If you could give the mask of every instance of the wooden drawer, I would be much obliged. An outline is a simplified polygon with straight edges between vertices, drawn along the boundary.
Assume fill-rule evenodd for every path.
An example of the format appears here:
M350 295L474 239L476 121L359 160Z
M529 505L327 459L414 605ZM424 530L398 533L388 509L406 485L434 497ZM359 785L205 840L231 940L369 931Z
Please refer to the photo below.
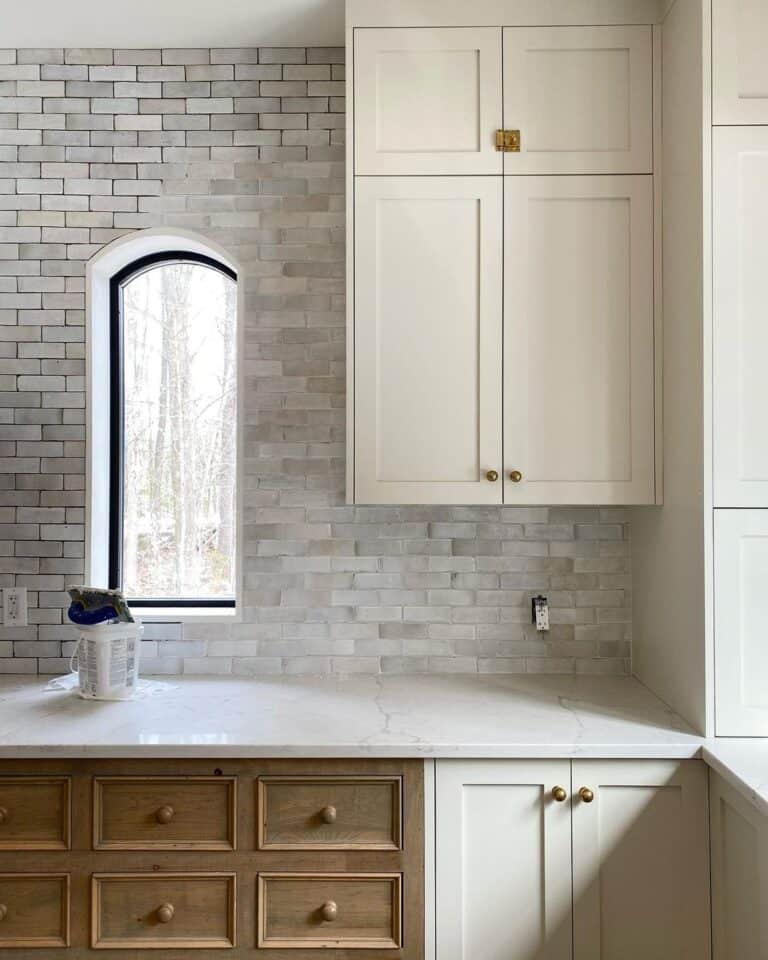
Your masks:
M0 874L0 948L19 947L31 948L62 947L69 945L69 876L64 874L10 874Z
M400 948L402 941L401 874L335 874L261 873L258 877L258 946L276 948L340 948L389 949Z
M70 845L70 779L66 777L4 777L0 778L0 850L47 850L68 849Z
M98 777L94 779L94 794L93 843L95 849L150 850L234 850L236 845L236 777L214 777Z
M92 916L91 947L98 949L147 949L180 948L187 949L232 948L235 944L236 879L234 873L174 874L97 874L92 877Z
M322 777L269 776L258 778L257 840L259 849L308 850L333 849L398 850L402 844L402 823L401 778L397 776Z

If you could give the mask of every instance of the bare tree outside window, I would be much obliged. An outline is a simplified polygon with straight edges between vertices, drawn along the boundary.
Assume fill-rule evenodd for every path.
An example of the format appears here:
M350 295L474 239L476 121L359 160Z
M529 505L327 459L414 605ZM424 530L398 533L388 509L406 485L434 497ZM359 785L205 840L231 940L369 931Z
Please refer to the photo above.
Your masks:
M202 263L165 261L127 278L122 287L124 421L122 577L124 593L131 599L233 599L235 571L236 283L228 275Z

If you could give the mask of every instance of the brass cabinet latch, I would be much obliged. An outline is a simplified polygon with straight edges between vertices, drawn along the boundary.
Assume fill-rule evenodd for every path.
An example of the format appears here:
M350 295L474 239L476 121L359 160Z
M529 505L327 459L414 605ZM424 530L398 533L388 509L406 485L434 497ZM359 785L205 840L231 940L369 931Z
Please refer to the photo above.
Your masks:
M496 131L496 150L502 152L520 152L521 137L520 130L505 130L501 129Z

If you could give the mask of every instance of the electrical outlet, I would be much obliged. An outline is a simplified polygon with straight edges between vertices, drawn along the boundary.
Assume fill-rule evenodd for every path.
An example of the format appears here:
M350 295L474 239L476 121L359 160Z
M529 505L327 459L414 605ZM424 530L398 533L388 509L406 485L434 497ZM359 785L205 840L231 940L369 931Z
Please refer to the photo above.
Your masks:
M550 630L549 615L549 607L547 598L540 595L532 599L532 621L535 625L538 632L546 632Z
M27 598L27 591L26 587L8 587L3 589L3 624L7 627L21 627L28 625Z

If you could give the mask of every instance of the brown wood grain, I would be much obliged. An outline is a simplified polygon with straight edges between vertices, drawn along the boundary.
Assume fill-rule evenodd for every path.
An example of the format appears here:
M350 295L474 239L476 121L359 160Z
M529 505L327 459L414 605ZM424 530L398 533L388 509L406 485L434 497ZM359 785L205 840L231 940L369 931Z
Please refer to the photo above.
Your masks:
M70 804L71 782L69 777L13 777L0 774L0 850L49 850L68 849L70 842Z
M69 942L69 877L65 874L4 873L0 875L0 948L20 947L37 948L66 946Z

